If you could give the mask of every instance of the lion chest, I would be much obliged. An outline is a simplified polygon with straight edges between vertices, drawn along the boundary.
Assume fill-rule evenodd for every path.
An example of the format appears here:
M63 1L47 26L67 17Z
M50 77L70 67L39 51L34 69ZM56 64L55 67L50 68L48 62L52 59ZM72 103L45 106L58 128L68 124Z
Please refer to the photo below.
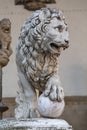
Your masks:
M29 62L28 71L27 70L28 76L30 79L32 83L33 81L34 86L38 86L43 87L47 81L55 72L55 68L57 64L57 62L56 58L52 57L49 55L42 55L38 56L35 60L32 56L31 62Z

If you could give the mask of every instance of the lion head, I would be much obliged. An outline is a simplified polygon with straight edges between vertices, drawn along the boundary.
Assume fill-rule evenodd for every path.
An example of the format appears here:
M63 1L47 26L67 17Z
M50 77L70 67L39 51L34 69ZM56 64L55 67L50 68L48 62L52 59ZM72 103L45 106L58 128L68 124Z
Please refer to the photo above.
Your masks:
M26 52L26 49L23 50L23 46L25 48L27 45L28 49L32 46L32 47L40 52L49 52L53 54L60 54L62 48L65 49L69 46L69 38L67 23L65 22L65 18L60 10L51 9L47 8L42 8L42 9L35 11L32 16L28 18L24 24L21 29L20 38L20 43L21 43L19 48L22 48L23 52L25 50Z

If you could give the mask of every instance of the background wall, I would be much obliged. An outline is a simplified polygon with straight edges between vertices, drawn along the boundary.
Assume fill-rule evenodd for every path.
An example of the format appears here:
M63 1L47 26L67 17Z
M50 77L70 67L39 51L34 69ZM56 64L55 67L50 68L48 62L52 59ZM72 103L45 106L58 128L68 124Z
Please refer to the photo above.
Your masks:
M70 96L87 96L87 35L87 1L85 0L56 0L57 2L56 4L52 4L48 5L48 7L57 8L61 9L63 11L66 18L66 20L68 23L70 35L70 45L69 49L68 49L63 52L62 53L60 57L60 77L65 93L65 95ZM26 18L32 14L32 12L25 10L22 5L19 5L15 6L14 4L14 0L0 0L0 19L5 18L5 17L10 19L12 24L12 28L11 32L12 36L12 45L13 53L10 59L10 61L8 65L4 68L3 73L3 97L14 97L16 96L17 84L17 76L15 60L15 48L18 37L20 32L20 28Z

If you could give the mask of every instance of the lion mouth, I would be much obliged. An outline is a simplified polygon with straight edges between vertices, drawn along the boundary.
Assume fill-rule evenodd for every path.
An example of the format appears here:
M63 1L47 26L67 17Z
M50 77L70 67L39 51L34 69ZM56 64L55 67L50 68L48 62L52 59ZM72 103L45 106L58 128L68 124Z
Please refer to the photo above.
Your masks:
M66 50L64 49L68 48L68 45L60 44L60 45L57 43L52 42L51 44L50 42L50 49L55 53L60 54L62 50Z
M63 48L58 46L57 44L52 42L51 44L50 42L50 50L54 53L56 53L60 55L61 52Z
M50 45L52 49L57 51L59 49L58 45L54 44L56 43L51 43Z

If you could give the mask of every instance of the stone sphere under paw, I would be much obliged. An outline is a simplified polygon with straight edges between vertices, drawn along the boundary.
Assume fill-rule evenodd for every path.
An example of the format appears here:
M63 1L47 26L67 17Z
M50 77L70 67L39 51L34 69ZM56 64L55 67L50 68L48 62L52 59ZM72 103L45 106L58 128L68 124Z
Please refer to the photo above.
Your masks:
M65 103L63 99L61 102L56 101L52 101L48 98L50 97L45 97L44 94L41 94L39 98L38 99L37 107L38 111L40 114L40 115L44 117L57 118L62 114L65 106Z

